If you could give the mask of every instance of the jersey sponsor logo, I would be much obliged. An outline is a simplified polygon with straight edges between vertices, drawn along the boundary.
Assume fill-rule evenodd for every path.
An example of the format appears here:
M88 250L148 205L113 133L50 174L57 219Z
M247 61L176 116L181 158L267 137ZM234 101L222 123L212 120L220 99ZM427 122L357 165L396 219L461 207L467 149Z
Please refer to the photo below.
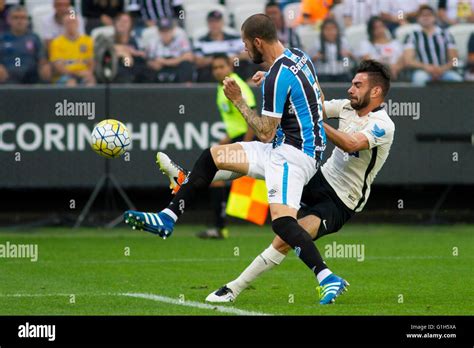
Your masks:
M375 123L373 130L371 132L374 136L378 137L382 137L386 134L385 130L381 128L376 124Z
M290 71L295 75L297 75L299 71L303 69L307 62L307 57L305 56L303 56L300 61L295 64L295 65L290 66Z

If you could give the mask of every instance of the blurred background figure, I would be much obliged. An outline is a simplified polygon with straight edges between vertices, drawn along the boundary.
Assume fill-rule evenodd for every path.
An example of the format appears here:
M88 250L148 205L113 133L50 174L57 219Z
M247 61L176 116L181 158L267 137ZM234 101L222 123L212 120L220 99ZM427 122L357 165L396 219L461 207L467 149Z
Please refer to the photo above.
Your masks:
M14 6L9 9L7 20L9 27L7 31L0 33L0 83L21 83L28 84L37 83L41 81L49 81L51 78L51 68L47 60L43 44L37 35L29 30L29 21L28 14L25 8L20 6Z
M172 19L163 18L158 22L159 32L159 39L155 41L148 54L148 67L154 71L152 82L167 83L177 83L192 82L193 78L194 66L193 61L194 59L190 42L187 36L176 30L175 26Z
M301 14L298 20L298 24L307 25L316 25L321 23L325 19L329 16L331 9L335 2L334 0L301 0Z
M50 14L42 18L40 36L44 40L48 53L51 41L65 32L64 19L67 15L72 18L76 18L78 21L78 31L81 35L85 33L84 27L84 23L83 18L72 8L70 0L54 0L53 5L54 8Z
M3 32L5 32L8 28L7 18L8 10L11 6L11 5L6 4L6 0L0 0L0 33Z
M363 41L360 45L359 50L357 54L357 58L363 60L373 59L381 62L390 67L392 80L396 80L399 73L403 68L403 47L401 43L393 39L384 22L380 17L372 17L367 24L367 29L369 40Z
M184 15L183 0L138 0L138 2L143 20L147 26L152 26L158 24L159 21L164 18L169 19L173 19L180 25L178 26L184 27Z
M217 92L217 105L218 109L226 128L226 137L220 140L219 144L227 144L242 141L252 141L254 137L253 131L248 127L247 123L239 111L232 102L228 100L224 93L223 86L223 82L226 77L230 77L234 79L240 87L248 106L254 110L257 106L255 97L249 86L234 72L234 68L231 59L224 54L217 54L213 57L212 64L212 71L214 78L218 83ZM214 210L214 226L197 234L198 238L211 239L223 239L228 237L229 233L226 227L226 208L228 195L227 192L225 182L215 182L210 185L211 204Z
M224 22L223 15L219 10L215 10L208 13L207 18L208 33L198 39L194 43L194 50L195 60L198 70L197 82L215 82L211 67L214 55L219 54L226 54L238 67L238 72L245 79L253 75L253 70L249 71L252 67L249 62L248 56L244 51L243 43L240 35L226 33L224 30Z
M468 81L474 81L474 33L472 33L469 40L468 45L468 59L467 63L465 79Z
M93 39L89 36L80 33L79 25L79 21L77 17L72 17L68 14L65 14L62 21L64 28L64 33L56 38L51 42L50 53L50 60L53 64L55 77L54 79L55 83L70 86L82 85L91 86L95 85L94 68L94 52Z
M81 0L82 15L86 20L86 31L89 35L93 29L102 26L112 26L114 17L120 13L124 11L124 0Z
M308 51L315 63L317 69L319 81L322 82L345 82L350 81L351 61L353 57L349 50L349 46L346 39L341 33L338 25L336 21L332 19L327 19L323 21L319 38L315 40L314 46Z
M130 14L126 13L119 13L114 20L114 47L116 55L119 61L117 74L113 82L118 83L128 83L141 82L145 80L146 58L146 53L140 50L137 40L132 34L133 24L133 20Z
M385 21L389 30L393 32L398 26L416 22L418 10L421 5L426 5L428 2L428 0L379 0L380 8L380 14L381 18Z
M344 0L343 4L344 10L344 24L346 28L355 25L366 25L371 17L380 15L380 11L379 0Z
M460 23L474 23L474 0L439 0L438 11L439 18L444 26L454 25Z
M457 59L457 50L453 36L436 25L436 15L434 9L427 5L420 6L418 14L418 22L421 26L421 29L415 31L408 35L405 41L404 58L406 65L414 70L412 77L412 83L418 86L423 86L429 81L435 80L450 81L462 81L462 76L454 70L453 64Z
M277 2L273 1L269 1L266 5L265 10L265 14L270 17L275 24L278 32L278 37L281 42L287 47L291 47L302 48L301 45L300 39L295 29L287 26L282 12Z

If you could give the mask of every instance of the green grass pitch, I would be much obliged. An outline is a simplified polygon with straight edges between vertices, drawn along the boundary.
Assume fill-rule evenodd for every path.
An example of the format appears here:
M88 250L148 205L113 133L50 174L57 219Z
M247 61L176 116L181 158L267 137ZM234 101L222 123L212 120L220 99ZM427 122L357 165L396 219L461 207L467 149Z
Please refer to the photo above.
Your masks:
M292 251L282 264L262 276L232 304L226 304L217 309L211 306L201 306L207 294L236 277L270 242L274 236L269 227L231 226L231 237L223 241L202 241L193 236L200 226L178 225L172 237L165 241L148 233L121 229L82 229L78 230L55 228L16 232L6 229L0 230L0 244L38 244L39 255L37 263L26 259L0 258L0 315L230 315L248 312L281 315L474 315L474 304L472 300L474 248L474 225L444 226L348 225L341 232L320 239L317 244L323 255L327 243L364 244L365 258L360 262L353 258L326 258L327 263L334 272L351 282L350 291L339 297L335 305L323 306L317 305L316 281L310 272ZM158 296L159 300L123 296L124 293L152 294ZM227 313L223 308L231 308Z

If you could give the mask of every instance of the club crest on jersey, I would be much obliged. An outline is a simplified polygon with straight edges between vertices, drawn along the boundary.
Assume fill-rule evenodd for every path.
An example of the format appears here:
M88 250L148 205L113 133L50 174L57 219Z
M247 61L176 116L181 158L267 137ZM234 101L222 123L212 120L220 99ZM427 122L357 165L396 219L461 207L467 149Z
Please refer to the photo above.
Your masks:
M384 129L380 128L379 128L377 124L375 124L373 130L371 132L374 136L379 137L383 137L386 133Z

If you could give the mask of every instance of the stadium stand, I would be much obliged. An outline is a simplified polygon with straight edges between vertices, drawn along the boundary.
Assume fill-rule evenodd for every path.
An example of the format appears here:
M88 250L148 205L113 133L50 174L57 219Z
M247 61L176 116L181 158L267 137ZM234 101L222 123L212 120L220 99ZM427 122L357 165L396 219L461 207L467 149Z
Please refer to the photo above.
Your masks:
M287 27L291 28L297 35L298 40L292 40L292 46L296 44L306 50L312 49L320 36L320 26L325 18L334 19L339 26L339 30L347 40L352 55L361 58L357 54L360 49L360 45L368 39L367 24L360 24L345 26L345 10L351 0L328 1L324 3L325 12L329 7L330 12L313 22L307 20L303 24L302 13L304 8L308 11L312 11L322 6L319 2L301 1L255 0L183 0L179 2L179 8L185 9L185 15L181 18L177 18L177 12L170 16L182 28L175 28L180 35L186 35L193 44L208 33L207 15L215 9L223 14L224 24L224 33L239 37L241 24L252 14L265 12L266 3L277 3L281 9L286 28L282 29L282 41ZM396 40L405 45L407 35L420 28L413 11L418 4L429 4L436 12L438 25L442 28L447 28L455 41L459 56L459 68L465 68L467 63L467 49L469 36L474 32L474 23L470 23L470 18L474 18L474 8L470 10L471 14L463 12L464 17L451 23L445 23L439 15L445 9L443 1L435 0L416 0L409 4L405 4L395 1L391 4L384 3L380 11L382 18ZM62 0L5 0L7 6L1 15L0 31L7 28L6 15L10 6L23 5L29 13L32 32L38 34L48 48L52 38L50 33L55 32L57 36L62 30L61 25L51 18L55 3ZM139 45L139 49L145 51L160 40L155 21L147 20L143 13L149 11L153 3L142 0L125 0L122 7L125 12L129 11L134 19L133 37ZM95 41L101 36L111 38L114 32L109 22L95 28L91 23L98 18L89 18L81 15L85 2L80 0L70 0L71 9L79 16L81 33L87 28L91 29L91 35ZM402 5L411 13L410 21L398 20L393 16ZM411 71L405 68L400 78L405 81L412 81L409 77ZM357 10L360 15L362 5L357 4ZM372 14L377 11L367 8ZM146 11L140 6L147 6ZM165 1L170 6L176 6ZM453 17L453 10L449 16ZM194 82L200 81L197 77Z

